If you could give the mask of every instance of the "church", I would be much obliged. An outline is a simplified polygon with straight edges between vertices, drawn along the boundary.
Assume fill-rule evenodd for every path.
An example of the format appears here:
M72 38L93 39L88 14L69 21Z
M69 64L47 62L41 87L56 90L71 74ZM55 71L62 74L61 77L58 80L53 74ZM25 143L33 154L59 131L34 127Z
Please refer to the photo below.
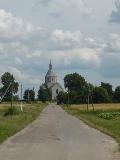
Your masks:
M51 90L52 96L52 100L56 100L57 96L59 93L59 92L63 91L63 89L61 85L60 86L60 82L59 84L57 80L57 75L54 73L51 61L50 60L49 68L47 73L45 77L45 85L47 85L47 87Z

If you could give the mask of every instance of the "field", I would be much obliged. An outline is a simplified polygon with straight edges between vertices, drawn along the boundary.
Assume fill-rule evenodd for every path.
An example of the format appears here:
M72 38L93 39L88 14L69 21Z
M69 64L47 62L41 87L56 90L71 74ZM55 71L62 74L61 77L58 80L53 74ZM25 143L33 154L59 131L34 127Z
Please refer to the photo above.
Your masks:
M94 105L95 109L95 110L99 111L98 110L102 111L103 109L103 111L114 110L120 110L120 104L96 104ZM84 110L82 111L87 110L87 105L71 105L70 108L75 109ZM93 110L92 105L89 105L89 109L90 111Z
M105 133L111 136L116 139L119 144L120 144L120 104L96 104L95 107L95 111L92 110L92 107L90 107L88 112L86 111L87 105L72 105L68 107L64 106L63 107L64 110L70 114L77 117L78 118L82 120L86 123L92 127L96 128Z
M19 103L15 103L13 104L17 109L18 113L15 115L13 115L5 116L5 113L8 108L10 108L10 104L6 103L2 103L1 105L0 103L0 143L1 143L9 137L13 135L19 131L24 128L30 123L34 120L35 120L38 115L39 117L40 112L45 108L46 104L41 104L43 103L39 104L37 103L29 104L23 104L23 107L24 111L22 112L20 112L20 105Z

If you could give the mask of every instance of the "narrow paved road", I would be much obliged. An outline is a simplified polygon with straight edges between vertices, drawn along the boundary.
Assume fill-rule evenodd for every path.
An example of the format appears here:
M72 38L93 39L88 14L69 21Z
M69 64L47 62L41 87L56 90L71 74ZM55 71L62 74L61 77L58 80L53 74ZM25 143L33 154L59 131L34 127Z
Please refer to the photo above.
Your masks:
M107 160L118 159L114 157L112 156L115 156L115 152L117 145L113 139L108 136L105 135L96 130L89 127L79 120L71 116L66 113L58 106L50 105L52 106L49 106L41 113L40 117L29 126L21 132L16 135L12 137L0 146L0 160Z

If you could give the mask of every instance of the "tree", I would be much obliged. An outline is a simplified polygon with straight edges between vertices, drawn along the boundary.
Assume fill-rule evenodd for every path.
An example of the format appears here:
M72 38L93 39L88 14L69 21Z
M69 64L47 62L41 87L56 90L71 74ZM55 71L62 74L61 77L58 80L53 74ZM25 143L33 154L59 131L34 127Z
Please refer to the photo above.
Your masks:
M13 98L14 101L19 101L20 100L19 95L14 95Z
M87 83L84 78L85 77L83 77L80 75L76 73L72 73L74 74L69 74L65 76L64 81L65 88L68 90L69 98L70 100L69 101L72 105L73 103L75 104L86 103L86 99L88 92L88 87Z
M87 84L84 78L85 77L83 77L77 73L72 73L74 74L69 74L65 76L64 80L64 84L65 88L71 92L71 91L75 91L78 92L85 87L86 87Z
M114 94L114 95L113 99L115 103L120 103L120 86L116 87Z
M52 98L52 93L51 92L46 85L41 85L39 90L38 93L38 100L42 101L43 102L50 101Z
M65 104L69 103L68 100L69 100L68 97L68 93L66 92L59 92L58 96L57 97L57 103L59 104L63 104L61 103Z
M93 99L94 103L109 103L110 101L109 96L107 90L101 87L95 87L93 93Z
M94 89L94 87L91 83L87 83L87 87L88 93L92 93Z
M113 92L112 85L108 83L101 82L101 87L102 87L107 90L111 103L113 99Z
M26 91L25 89L24 96L23 97L25 101L30 102L35 100L35 91L31 89L32 90L27 89Z
M6 72L2 75L1 80L1 82L3 86L2 87L1 89L0 87L0 92L1 96L3 96L5 92L6 92L6 94L3 99L5 101L10 101L11 99L12 94L16 94L18 91L18 89L19 85L17 81L16 83L14 76L8 72ZM6 91L7 90L7 92Z

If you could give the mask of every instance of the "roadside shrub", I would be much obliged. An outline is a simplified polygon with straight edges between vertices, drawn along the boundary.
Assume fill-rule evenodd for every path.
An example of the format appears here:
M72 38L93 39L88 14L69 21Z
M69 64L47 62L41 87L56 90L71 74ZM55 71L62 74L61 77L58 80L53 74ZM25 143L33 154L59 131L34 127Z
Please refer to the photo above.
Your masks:
M98 117L103 119L110 120L115 119L119 117L120 117L120 112L106 112L98 114Z
M9 108L5 110L4 116L16 115L19 114L18 108L17 110L15 107L11 107L13 108Z

